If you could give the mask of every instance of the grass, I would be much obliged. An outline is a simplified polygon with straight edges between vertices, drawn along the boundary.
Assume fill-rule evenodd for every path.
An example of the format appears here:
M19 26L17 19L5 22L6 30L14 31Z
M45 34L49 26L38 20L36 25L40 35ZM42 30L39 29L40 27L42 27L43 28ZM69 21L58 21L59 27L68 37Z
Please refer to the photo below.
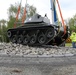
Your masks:
M73 45L70 43L66 43L65 46L67 47L71 47Z

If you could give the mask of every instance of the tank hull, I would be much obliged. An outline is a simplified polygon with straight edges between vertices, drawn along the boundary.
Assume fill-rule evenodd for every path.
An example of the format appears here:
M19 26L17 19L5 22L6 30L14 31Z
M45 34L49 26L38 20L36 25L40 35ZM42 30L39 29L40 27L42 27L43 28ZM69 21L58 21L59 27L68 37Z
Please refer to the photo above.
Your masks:
M52 46L57 45L58 46L62 44L68 37L68 31L64 36L64 33L62 31L58 32L58 28L60 28L51 24L50 25L46 25L46 23L41 23L39 24L38 22L38 25L36 24L37 25L33 24L31 26L27 24L26 26L26 24L23 26L11 29L10 29L7 31L8 35L9 38L11 42L19 44L18 43L20 44L34 46L49 45L54 45Z
M37 14L35 14L35 15L28 19L26 19L26 22L22 24L23 23L17 23L21 25L21 26L11 29L10 28L7 32L7 35L11 42L25 45L35 46L50 45L55 45L60 46L64 41L65 43L65 41L68 37L68 28L66 28L66 34L64 34L64 30L61 29L61 27L56 25L50 24L49 19L46 17L42 17L41 15Z

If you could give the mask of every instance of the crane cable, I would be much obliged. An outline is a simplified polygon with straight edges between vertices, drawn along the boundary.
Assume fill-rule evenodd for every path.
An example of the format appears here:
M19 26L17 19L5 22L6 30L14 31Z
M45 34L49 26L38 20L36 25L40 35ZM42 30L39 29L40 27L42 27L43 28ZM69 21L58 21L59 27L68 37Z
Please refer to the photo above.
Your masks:
M19 5L18 10L16 16L16 20L14 24L14 28L16 28L16 22L18 21L18 17L20 12L22 0L21 0Z
M24 12L22 18L22 23L23 25L25 18L26 20L26 15L27 11L26 10L27 4L27 0L26 1L26 3L24 8Z
M63 19L60 7L58 0L56 0L58 5L59 10L62 22L62 24L64 28L64 36L66 33L66 26L64 22L64 19Z

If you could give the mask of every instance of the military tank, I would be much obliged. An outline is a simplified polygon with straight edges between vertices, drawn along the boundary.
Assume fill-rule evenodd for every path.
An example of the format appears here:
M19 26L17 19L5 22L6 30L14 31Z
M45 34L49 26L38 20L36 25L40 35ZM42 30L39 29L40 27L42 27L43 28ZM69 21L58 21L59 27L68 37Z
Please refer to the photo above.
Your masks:
M26 19L24 23L17 23L21 25L21 26L15 28L9 29L8 28L7 35L8 37L12 43L23 44L24 45L35 46L50 45L54 45L52 46L56 45L59 46L64 42L65 42L65 41L68 37L68 26L66 29L66 33L64 36L64 30L62 26L55 25L50 23L50 21L46 16L42 17L41 15L37 14L36 14L31 17Z

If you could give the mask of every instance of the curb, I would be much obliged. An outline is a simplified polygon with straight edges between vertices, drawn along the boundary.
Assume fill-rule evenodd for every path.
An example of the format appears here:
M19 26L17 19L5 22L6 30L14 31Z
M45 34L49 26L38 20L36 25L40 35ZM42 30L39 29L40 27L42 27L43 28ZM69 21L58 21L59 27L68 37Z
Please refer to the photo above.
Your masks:
M58 55L18 55L20 54L16 55L4 54L0 54L0 57L18 57L31 58L47 58L60 57L65 57L76 56L76 54L70 54Z

